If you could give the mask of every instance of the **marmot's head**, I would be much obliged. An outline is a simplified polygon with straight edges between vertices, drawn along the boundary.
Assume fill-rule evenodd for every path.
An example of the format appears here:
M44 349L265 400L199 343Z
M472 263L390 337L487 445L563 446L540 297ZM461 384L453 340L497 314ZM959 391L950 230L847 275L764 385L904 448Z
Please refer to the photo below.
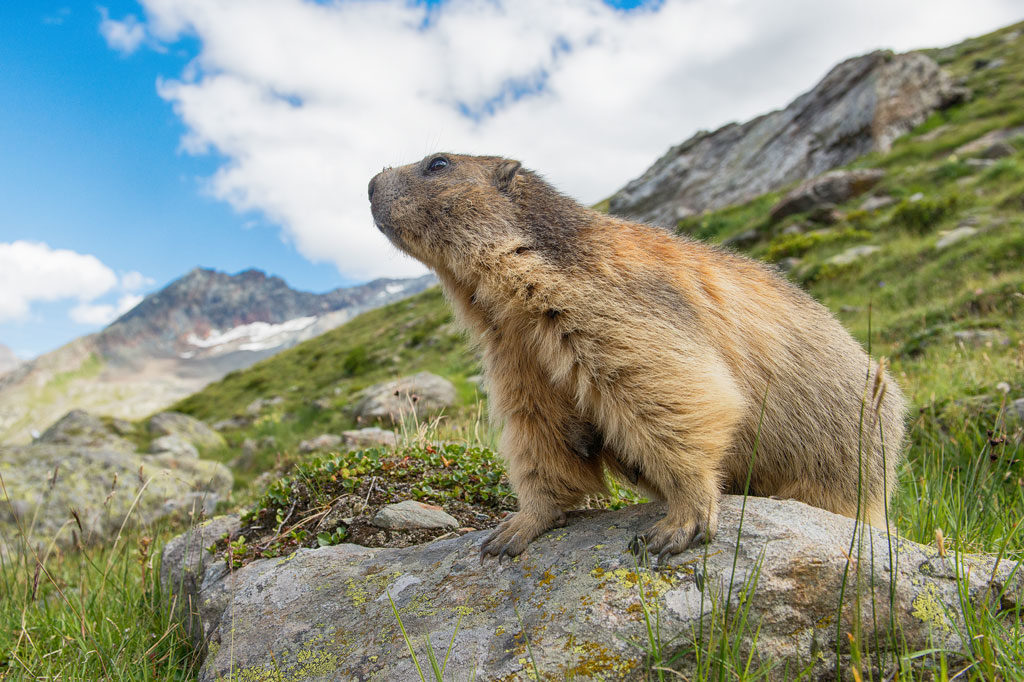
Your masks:
M373 217L378 228L399 248L433 268L461 272L504 252L553 251L569 249L569 231L576 229L585 209L559 193L533 173L522 168L518 161L492 156L473 156L440 153L430 155L416 163L384 170L369 182L369 195Z

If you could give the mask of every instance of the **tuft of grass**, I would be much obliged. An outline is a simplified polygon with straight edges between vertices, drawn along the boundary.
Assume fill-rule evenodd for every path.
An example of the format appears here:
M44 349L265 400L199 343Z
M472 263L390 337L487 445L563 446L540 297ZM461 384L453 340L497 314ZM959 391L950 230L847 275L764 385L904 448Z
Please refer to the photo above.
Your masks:
M163 523L147 528L127 529L109 544L62 552L58 547L28 547L21 538L0 537L0 543L10 554L0 562L0 679L141 680L194 680L199 664L197 650L174 615L174 600L160 589L158 551L163 542L184 530L180 524ZM16 515L5 495L0 500L5 512Z
M892 217L892 222L894 226L918 235L925 234L933 230L941 223L955 216L968 202L964 197L958 194L950 194L934 198L924 198L917 201L904 200L895 210Z

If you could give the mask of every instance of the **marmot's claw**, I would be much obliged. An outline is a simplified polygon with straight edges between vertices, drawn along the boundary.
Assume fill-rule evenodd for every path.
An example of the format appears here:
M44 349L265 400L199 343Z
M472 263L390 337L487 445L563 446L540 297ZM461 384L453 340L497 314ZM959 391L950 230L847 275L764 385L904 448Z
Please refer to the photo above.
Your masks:
M551 523L543 523L535 516L520 512L498 525L492 533L483 543L481 547L481 563L486 556L493 556L497 558L499 565L505 556L510 560L521 554L535 537L551 527Z
M648 531L634 539L630 545L631 551L635 543L642 542L646 545L648 552L653 555L657 554L659 564L663 563L673 555L713 539L717 518L709 524L702 520L695 523L678 526L671 525L665 518L654 524Z

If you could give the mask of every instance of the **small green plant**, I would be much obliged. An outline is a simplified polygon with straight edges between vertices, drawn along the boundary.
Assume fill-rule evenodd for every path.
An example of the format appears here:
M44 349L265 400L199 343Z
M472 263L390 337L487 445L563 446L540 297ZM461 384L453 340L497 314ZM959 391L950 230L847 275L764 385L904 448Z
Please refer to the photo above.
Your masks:
M892 218L893 225L899 228L918 235L930 232L936 228L942 222L955 216L968 202L963 196L954 193L933 198L926 197L915 201L905 200L899 204L893 213Z
M869 231L851 228L844 228L840 230L816 231L779 236L770 243L764 255L765 259L771 262L776 262L786 257L801 256L812 249L823 245L870 239L873 235Z
M342 366L345 376L350 377L361 375L372 367L368 350L365 345L361 344L353 348L347 353L342 362Z

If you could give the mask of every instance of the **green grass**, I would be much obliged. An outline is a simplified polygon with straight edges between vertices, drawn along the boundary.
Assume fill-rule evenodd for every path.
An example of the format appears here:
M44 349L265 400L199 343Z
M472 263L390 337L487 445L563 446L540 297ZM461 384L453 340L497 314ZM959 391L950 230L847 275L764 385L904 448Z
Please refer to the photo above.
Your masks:
M0 565L0 680L33 679L104 680L193 680L199 668L195 650L180 624L171 616L172 607L159 585L159 549L164 542L183 530L181 526L164 524L152 528L129 531L111 545L64 553L57 550L23 551L18 558ZM8 505L0 495L0 505Z

